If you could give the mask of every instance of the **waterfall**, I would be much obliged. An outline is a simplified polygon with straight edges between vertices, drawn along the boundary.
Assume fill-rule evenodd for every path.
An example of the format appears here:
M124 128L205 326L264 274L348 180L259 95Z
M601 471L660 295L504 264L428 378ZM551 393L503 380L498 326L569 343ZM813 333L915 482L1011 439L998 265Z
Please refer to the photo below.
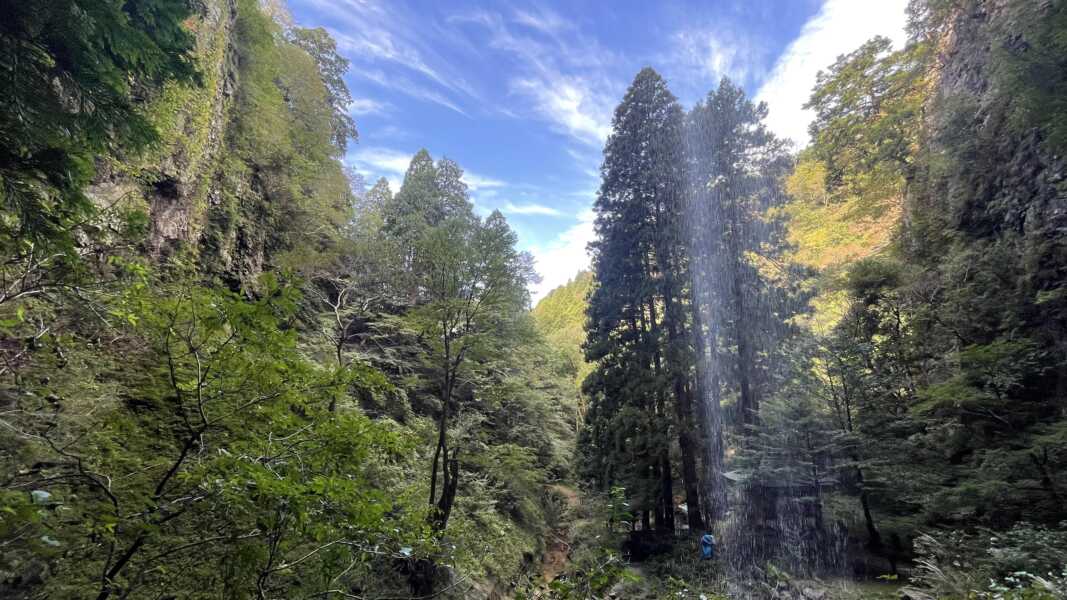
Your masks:
M730 579L748 582L772 567L796 575L839 572L845 567L845 527L827 517L823 494L833 483L824 453L803 439L804 416L815 410L800 393L791 398L787 386L805 366L791 363L788 344L794 327L789 318L805 309L807 301L778 259L786 246L783 228L769 212L783 203L781 168L789 163L782 145L761 127L762 107L754 107L739 90L727 82L690 112L685 135L688 187L685 208L685 233L688 250L698 401L697 411L703 442L703 510L722 545L720 555Z

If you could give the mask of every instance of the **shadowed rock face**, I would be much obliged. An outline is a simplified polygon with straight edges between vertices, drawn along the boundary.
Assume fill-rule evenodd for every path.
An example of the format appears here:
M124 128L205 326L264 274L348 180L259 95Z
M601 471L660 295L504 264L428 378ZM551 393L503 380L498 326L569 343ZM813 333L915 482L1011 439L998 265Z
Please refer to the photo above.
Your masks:
M1015 285L1019 297L1033 297L1057 288L1067 275L1063 262L1064 236L1067 231L1067 159L1046 140L1047 133L1038 127L1019 127L1019 95L1003 88L1013 81L1000 72L1007 56L1025 56L1036 41L1030 38L1033 26L1025 22L1044 19L1040 11L1050 11L1053 3L1011 2L1007 0L971 0L955 15L937 55L935 93L928 108L933 152L950 157L954 166L946 172L925 173L910 192L916 204L925 203L950 216L949 223L967 243L997 244L1004 249L1014 263L1025 267ZM1051 387L1060 398L1067 394L1067 366L1060 366ZM1053 302L1039 304L1044 314L1032 317L1036 323L1054 323ZM1067 333L1048 330L1061 350L1067 347Z
M213 240L205 247L204 231L213 209L221 204L224 184L242 194L242 202L255 203L263 201L251 181L229 182L220 160L229 150L226 146L227 132L238 76L233 37L237 14L237 0L204 0L199 18L189 25L196 35L198 64L205 87L189 93L154 100L162 104L175 102L159 109L165 114L158 126L164 143L157 153L143 158L136 169L118 170L101 164L97 179L88 191L99 207L109 207L121 202L141 203L149 213L149 231L144 248L152 258L162 259L183 251L190 251L202 258L201 264L212 263L220 276L238 286L254 280L262 271L264 260L263 238L233 226L222 240Z
M1030 44L1019 30L1019 11L1035 9L1030 3L1010 3L1005 0L974 0L956 15L938 54L936 70L939 75L929 112L934 133L934 148L958 153L959 139L972 139L982 151L963 162L960 171L934 184L942 184L956 227L980 237L993 236L1002 231L1017 232L1030 239L1047 238L1067 228L1067 163L1041 144L1042 134L1037 129L1018 134L1012 126L1010 110L1012 98L997 87L996 52Z

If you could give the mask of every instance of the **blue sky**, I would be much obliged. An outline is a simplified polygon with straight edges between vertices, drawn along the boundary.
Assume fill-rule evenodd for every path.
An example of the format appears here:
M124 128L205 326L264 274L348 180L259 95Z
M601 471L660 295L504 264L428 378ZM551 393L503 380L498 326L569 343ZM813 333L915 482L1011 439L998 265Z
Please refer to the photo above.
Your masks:
M645 0L510 2L474 2L378 0L289 0L289 10L299 26L327 28L337 39L341 53L352 62L346 79L354 99L350 108L361 136L345 158L371 182L385 176L396 190L411 155L424 146L436 158L447 156L463 166L476 209L483 214L499 208L519 235L521 247L533 253L544 281L533 289L535 300L589 264L585 246L592 238L592 204L597 186L601 151L613 110L635 74L645 65L657 69L687 108L727 76L742 84L751 96L769 104L771 128L803 146L810 117L802 108L819 69L879 33L902 43L906 0L715 0L688 3Z

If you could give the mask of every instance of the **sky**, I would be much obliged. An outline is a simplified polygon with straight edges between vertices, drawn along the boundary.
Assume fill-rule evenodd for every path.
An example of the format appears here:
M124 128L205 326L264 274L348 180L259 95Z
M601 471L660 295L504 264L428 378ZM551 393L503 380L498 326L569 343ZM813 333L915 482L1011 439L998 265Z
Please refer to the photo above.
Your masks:
M590 265L586 246L593 238L593 203L599 183L599 166L613 111L638 70L648 65L659 71L687 109L728 77L742 86L750 96L769 105L768 126L801 148L808 142L807 127L812 115L803 109L818 72L875 35L888 36L898 48L905 40L905 0L707 0L700 2L632 0L563 0L530 2L418 0L289 0L289 8L298 26L327 28L351 64L346 81L354 99L349 108L359 131L359 141L351 145L344 159L371 183L384 176L396 192L412 155L421 148L456 161L463 169L475 210L484 215L499 209L517 233L520 248L532 253L542 280L531 288L534 302Z

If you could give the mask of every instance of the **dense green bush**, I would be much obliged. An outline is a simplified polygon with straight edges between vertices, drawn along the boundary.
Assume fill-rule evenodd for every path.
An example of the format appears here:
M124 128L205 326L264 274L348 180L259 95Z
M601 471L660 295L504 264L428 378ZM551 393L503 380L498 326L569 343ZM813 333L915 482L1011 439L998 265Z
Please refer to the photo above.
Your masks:
M1021 522L1004 531L979 530L972 533L957 530L923 534L916 539L917 565L910 590L918 598L953 600L980 599L1003 600L1055 600L1067 596L1067 522L1057 529Z

